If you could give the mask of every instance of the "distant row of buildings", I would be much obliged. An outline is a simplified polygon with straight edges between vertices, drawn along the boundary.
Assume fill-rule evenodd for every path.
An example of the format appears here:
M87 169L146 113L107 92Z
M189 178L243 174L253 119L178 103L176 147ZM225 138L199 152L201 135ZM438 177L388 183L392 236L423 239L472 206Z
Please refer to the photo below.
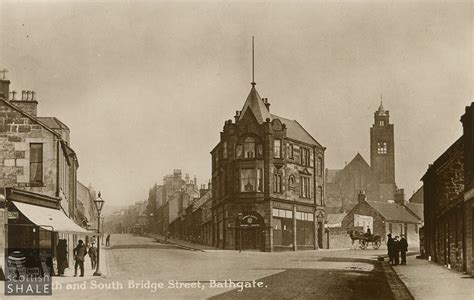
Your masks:
M50 274L54 273L52 262L56 256L56 245L60 239L66 240L69 248L69 261L72 262L72 250L79 238L88 239L92 229L97 229L97 213L94 201L96 195L93 189L84 185L77 180L77 170L79 166L79 158L70 143L70 129L57 118L37 116L38 101L33 91L22 91L21 97L17 99L15 90L10 92L10 80L0 78L0 192L2 199L0 203L0 250L6 252L7 257L14 253L26 258L26 267L45 272L40 266L48 265Z

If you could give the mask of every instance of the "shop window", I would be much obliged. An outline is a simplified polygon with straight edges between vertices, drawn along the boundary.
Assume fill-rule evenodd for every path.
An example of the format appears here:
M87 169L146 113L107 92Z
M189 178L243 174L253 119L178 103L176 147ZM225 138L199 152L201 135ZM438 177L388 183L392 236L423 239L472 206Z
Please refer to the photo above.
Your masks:
M274 142L274 157L277 158L281 158L281 140L277 139L275 139Z
M310 198L310 177L301 176L300 183L300 197L303 198Z
M281 193L282 189L282 182L281 184L282 175L277 173L274 174L273 183L273 192L277 193Z
M247 137L244 141L244 157L247 158L254 158L255 156L255 138L251 137Z
M30 146L30 182L33 183L37 183L41 184L43 181L43 144L39 143L31 143Z

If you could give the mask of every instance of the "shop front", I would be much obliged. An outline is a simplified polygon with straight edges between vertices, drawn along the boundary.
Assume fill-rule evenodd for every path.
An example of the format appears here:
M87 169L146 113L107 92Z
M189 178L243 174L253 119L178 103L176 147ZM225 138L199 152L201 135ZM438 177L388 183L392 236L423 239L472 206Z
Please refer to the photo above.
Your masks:
M92 233L77 225L65 215L60 206L60 199L15 189L7 189L6 201L4 204L6 216L5 221L5 276L7 280L5 292L8 292L9 280L15 279L16 288L18 288L18 278L43 278L42 284L44 289L45 278L55 275L57 257L56 246L61 238L63 242L65 237L76 235L86 236ZM13 296L17 293L9 293Z

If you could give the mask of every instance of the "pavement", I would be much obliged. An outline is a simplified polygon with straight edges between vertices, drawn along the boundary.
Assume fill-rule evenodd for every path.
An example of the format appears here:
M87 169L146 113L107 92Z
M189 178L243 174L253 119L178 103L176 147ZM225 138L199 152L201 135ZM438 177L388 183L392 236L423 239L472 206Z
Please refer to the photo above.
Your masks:
M407 265L392 266L393 269L415 299L470 299L474 299L474 277L460 273L424 259L419 259L412 256L407 257Z
M218 248L206 245L195 243L190 242L179 239L170 238L166 238L162 235L158 234L148 233L147 236L156 239L157 242L164 243L168 243L184 249L198 251L203 251L203 252L211 250L223 250Z
M65 269L64 276L55 276L52 278L53 282L53 286L61 285L74 282L80 282L86 280L96 279L98 277L93 275L96 270L92 269L90 257L86 255L84 265L84 277L74 276L74 261L69 262L70 267ZM107 277L108 273L107 255L108 247L102 246L102 244L100 248L99 269L103 277ZM80 275L80 270L78 267L78 275Z

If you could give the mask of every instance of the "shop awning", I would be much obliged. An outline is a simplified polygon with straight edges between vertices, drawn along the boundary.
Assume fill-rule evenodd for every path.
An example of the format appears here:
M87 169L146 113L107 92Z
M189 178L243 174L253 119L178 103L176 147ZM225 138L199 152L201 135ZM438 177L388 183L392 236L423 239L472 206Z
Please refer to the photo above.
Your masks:
M66 216L61 210L43 207L24 203L15 201L12 201L21 213L33 223L38 226L46 230L64 233L87 235L94 234L94 232L91 232L79 226Z

